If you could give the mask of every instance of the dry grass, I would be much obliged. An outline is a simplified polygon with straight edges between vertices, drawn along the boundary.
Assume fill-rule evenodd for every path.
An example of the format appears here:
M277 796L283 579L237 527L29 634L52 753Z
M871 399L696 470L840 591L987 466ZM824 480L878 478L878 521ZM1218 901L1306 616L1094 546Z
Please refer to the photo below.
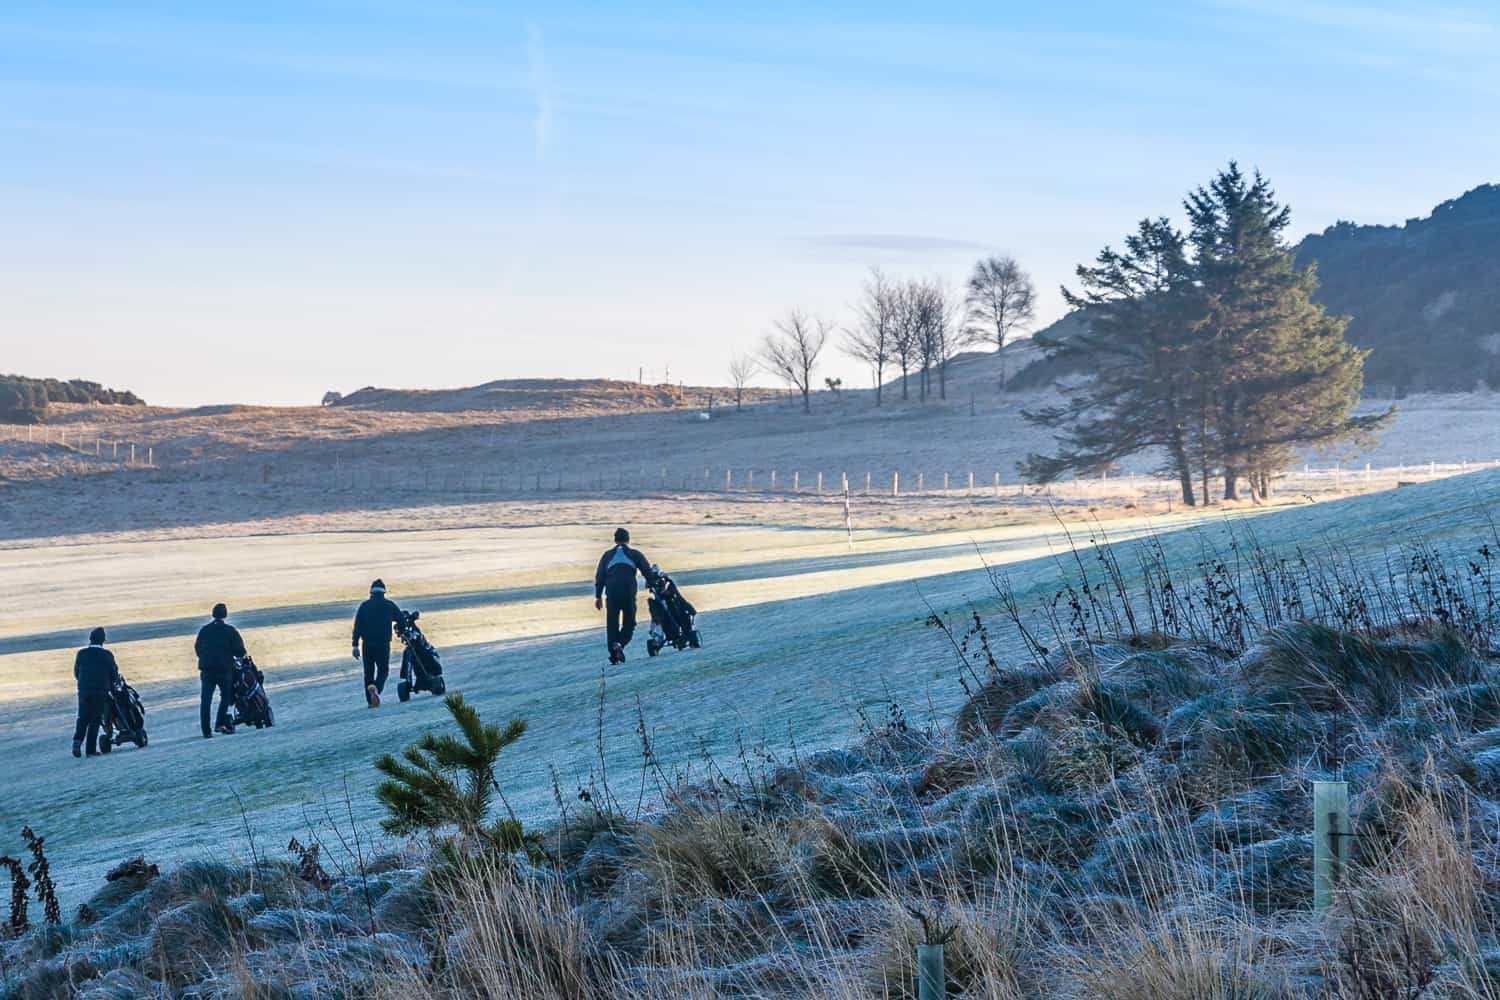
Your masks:
M436 876L435 916L402 931L421 956L349 953L308 925L294 976L316 979L326 995L431 998L795 997L840 1000L911 997L916 943L945 938L950 997L1193 1000L1500 998L1493 957L1499 953L1500 802L1490 796L1478 758L1497 746L1484 696L1472 689L1493 671L1494 606L1481 573L1447 590L1372 589L1368 578L1288 586L1274 566L1257 583L1210 559L1199 595L1183 580L1142 595L1124 588L1078 587L1040 613L1052 630L1031 671L997 670L951 734L919 731L895 708L855 746L759 769L745 763L745 781L669 789L660 812L633 823L598 815L549 833L554 866L538 870L519 858L471 857ZM207 868L183 871L137 891L155 900L151 977L181 984L227 968L238 981L262 982L269 953L241 909L254 878ZM1350 781L1357 844L1330 913L1312 915L1309 780L1338 775ZM328 905L319 888L283 882L261 880L282 906ZM1172 639L1157 626L1123 639L1109 623L1173 620L1187 635ZM1342 625L1379 606L1400 611L1397 625ZM102 936L114 918L107 913L87 931ZM1430 560L1415 579L1443 579Z

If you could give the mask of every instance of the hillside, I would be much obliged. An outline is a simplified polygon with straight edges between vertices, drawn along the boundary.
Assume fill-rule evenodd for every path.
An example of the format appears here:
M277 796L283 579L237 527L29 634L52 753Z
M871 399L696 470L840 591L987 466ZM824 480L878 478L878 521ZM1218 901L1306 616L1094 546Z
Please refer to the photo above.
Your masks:
M1417 391L1473 389L1477 383L1500 384L1500 214L1500 187L1487 184L1436 207L1428 218L1409 220L1404 226L1364 226L1343 222L1303 240L1296 250L1299 265L1316 264L1321 284L1316 299L1332 312L1350 316L1349 340L1372 351L1366 366L1366 386L1402 394Z
M1294 250L1298 266L1316 266L1320 285L1314 299L1332 313L1351 317L1346 337L1353 343L1372 352L1364 368L1367 394L1402 397L1413 392L1463 392L1500 383L1500 257L1500 186L1485 184L1436 207L1430 215L1395 227L1342 222L1303 239ZM1053 361L1032 363L1016 377L1014 384L1020 390L1041 388L1070 372ZM1082 321L1075 312L1039 332L1066 340Z
M732 388L637 383L605 379L513 379L491 381L476 386L451 389L427 390L366 387L344 397L333 405L345 409L397 412L543 412L572 415L649 411L690 406L706 406L710 397L717 402L733 401ZM746 398L759 399L771 395L770 390L746 389Z
M1495 473L1404 492L1129 539L1071 560L1000 540L951 567L918 569L928 622L910 608L911 583L853 580L835 537L785 567L832 590L792 596L773 578L752 603L714 604L708 574L683 580L703 597L712 644L598 681L580 633L525 634L523 642L452 642L451 675L489 722L522 713L533 725L489 776L533 838L512 854L481 837L380 838L370 759L427 731L456 732L435 699L327 725L345 677L279 669L274 694L289 710L274 732L242 736L226 762L184 735L82 767L81 792L25 761L50 753L65 697L0 731L7 760L20 761L12 797L44 836L64 903L51 926L35 904L29 933L0 935L0 997L273 996L432 1000L443 997L908 999L922 925L946 929L947 996L1182 1000L1406 997L1493 998L1500 989L1500 926L1492 902L1500 882L1500 678L1490 573L1493 515ZM1345 782L1347 838L1338 864L1315 877L1314 782ZM343 636L289 636L283 656L317 658ZM112 792L112 825L84 837L79 817ZM329 803L285 787L344 774ZM454 551L515 555L515 542L456 539ZM245 774L279 774L236 810ZM1340 883L1326 910L1313 912L1320 878ZM231 816L198 854L204 816ZM529 556L555 560L561 538L538 539ZM476 614L473 635L518 615ZM185 816L180 787L193 787L201 811ZM202 587L201 577L179 564L179 586ZM1071 619L1057 613L1062 593L1076 602Z

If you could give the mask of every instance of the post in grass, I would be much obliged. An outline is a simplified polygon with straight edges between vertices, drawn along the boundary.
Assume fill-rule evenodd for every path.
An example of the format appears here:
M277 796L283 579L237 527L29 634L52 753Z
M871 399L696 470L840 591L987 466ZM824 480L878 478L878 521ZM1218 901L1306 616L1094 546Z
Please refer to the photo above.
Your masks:
M1325 912L1332 903L1335 888L1348 863L1351 833L1348 818L1348 784L1343 781L1314 781L1313 786L1313 808L1314 820L1313 843L1313 894L1315 911Z

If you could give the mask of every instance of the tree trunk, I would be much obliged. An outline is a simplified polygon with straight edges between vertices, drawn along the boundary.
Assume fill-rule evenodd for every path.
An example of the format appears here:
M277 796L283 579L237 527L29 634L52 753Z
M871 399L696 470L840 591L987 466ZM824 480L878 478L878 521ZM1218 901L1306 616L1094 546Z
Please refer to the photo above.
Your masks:
M901 396L903 401L909 400L908 377L908 363L903 361L901 367Z
M878 409L882 405L883 387L883 366L877 366L876 373L876 404Z
M1237 468L1232 466L1226 466L1224 472L1224 500L1239 500L1238 483L1239 473Z
M803 388L802 392L804 413L810 413L810 387L806 388Z
M1185 446L1179 435L1177 440L1172 441L1168 448L1173 467L1177 474L1181 488L1184 506L1192 507L1196 506L1196 500L1191 465L1188 459Z
M939 376L940 398L945 401L946 399L946 373L947 359L945 358L939 363Z

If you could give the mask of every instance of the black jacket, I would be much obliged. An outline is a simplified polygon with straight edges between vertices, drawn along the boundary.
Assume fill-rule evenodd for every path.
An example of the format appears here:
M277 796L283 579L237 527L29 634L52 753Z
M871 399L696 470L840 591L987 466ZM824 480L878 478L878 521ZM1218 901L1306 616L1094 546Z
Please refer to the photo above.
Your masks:
M359 606L353 624L353 642L357 645L362 641L367 647L382 648L389 648L392 640L393 626L399 612L397 605L382 594L373 594Z
M92 645L78 650L75 659L74 672L79 692L107 692L112 689L119 676L116 662L111 651L101 646Z
M225 621L216 619L202 627L194 643L200 672L209 673L224 673L234 670L234 658L245 656L246 650L239 632Z
M602 596L607 584L613 587L627 585L633 590L637 570L650 584L656 577L645 557L640 551L623 544L617 544L606 550L600 558L596 572L595 585L596 599Z

